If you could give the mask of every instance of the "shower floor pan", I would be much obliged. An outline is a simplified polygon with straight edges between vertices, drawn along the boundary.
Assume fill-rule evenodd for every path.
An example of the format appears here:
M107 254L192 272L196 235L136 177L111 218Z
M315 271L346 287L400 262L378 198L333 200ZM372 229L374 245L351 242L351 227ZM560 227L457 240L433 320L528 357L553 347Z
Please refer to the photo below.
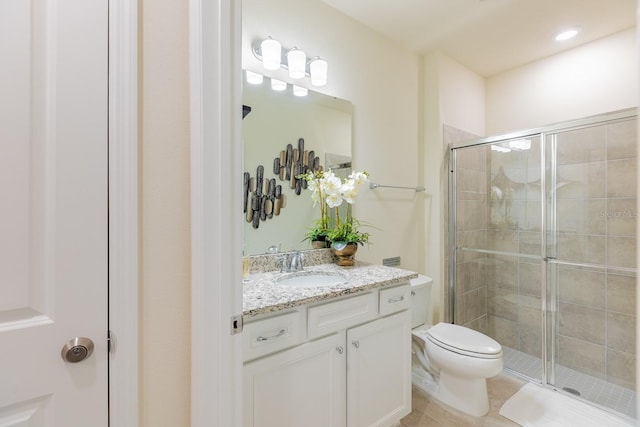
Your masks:
M556 372L557 382L556 387L595 404L610 409L633 419L637 419L636 398L636 392L595 377L559 365ZM504 367L533 379L540 379L541 369L541 359L503 346Z

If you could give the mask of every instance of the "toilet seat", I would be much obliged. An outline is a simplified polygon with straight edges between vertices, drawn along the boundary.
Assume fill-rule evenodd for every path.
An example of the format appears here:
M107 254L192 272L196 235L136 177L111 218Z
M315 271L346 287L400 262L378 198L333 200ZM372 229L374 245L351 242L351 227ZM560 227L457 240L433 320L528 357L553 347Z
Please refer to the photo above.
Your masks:
M502 349L499 343L484 334L463 326L445 323L438 323L438 324L422 332L421 337L426 338L432 343L444 349L463 355L476 358L489 359L493 359L502 358Z

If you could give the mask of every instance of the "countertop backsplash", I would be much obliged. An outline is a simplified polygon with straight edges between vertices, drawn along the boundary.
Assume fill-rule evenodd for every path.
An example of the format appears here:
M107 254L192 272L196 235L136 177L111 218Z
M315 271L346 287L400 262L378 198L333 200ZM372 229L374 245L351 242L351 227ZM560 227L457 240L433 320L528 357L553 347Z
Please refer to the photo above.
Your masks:
M250 270L251 274L262 273L273 271L280 271L283 256L287 256L294 251L290 252L282 252L257 255L247 256L250 262ZM338 260L329 248L327 249L312 249L300 251L303 255L303 264L305 267L315 265L333 263Z

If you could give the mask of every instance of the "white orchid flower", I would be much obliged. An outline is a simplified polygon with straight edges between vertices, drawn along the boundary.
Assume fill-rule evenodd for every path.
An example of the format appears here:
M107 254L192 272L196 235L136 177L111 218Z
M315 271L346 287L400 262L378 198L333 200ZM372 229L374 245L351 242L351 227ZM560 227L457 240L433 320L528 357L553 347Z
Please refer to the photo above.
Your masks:
M346 188L343 188L342 196L345 201L350 204L354 204L355 203L355 199L357 195L357 191L355 187L351 186L347 186Z
M345 200L350 204L354 203L354 199L357 194L357 191L355 181L352 179L346 179L341 188L341 192Z
M343 186L343 191L348 191L351 189L355 189L357 186L358 185L356 181L352 178L347 178L344 183Z
M368 176L365 172L357 172L357 171L351 173L348 178L349 179L354 181L355 185L360 185L368 182L369 181Z
M319 184L317 180L313 179L307 182L307 188L315 194L317 194L319 190Z
M330 196L340 192L342 185L342 183L339 177L332 176L328 178L326 176L325 179L325 186L324 190L327 195Z
M318 191L314 191L311 195L311 198L313 202L313 206L316 206L319 201L320 203L320 196Z
M336 191L336 193L327 195L326 200L327 205L331 208L339 207L342 203L343 199L340 193Z

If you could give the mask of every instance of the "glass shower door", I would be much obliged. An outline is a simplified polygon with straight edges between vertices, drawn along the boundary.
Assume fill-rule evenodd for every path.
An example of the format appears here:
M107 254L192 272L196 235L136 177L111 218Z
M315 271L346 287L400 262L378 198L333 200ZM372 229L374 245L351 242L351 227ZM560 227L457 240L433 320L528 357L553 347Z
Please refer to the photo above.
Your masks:
M540 286L543 268L543 247L542 243L543 213L544 154L540 134L503 140L493 143L465 147L454 150L454 174L455 226L454 259L455 271L452 292L454 296L454 322L487 334L503 345L505 367L541 382L543 370L542 344L543 334L541 313L542 295Z
M546 286L544 290L546 309L546 382L559 389L635 418L636 242L636 172L637 166L636 119L626 119L544 135L546 156L549 160L546 170Z
M545 384L636 419L636 317L637 127L636 110L626 110L559 124L501 139L487 138L451 148L450 211L453 215L449 235L450 279L447 298L453 303L450 320L485 333L501 343L504 353L504 366L508 371L535 382Z

